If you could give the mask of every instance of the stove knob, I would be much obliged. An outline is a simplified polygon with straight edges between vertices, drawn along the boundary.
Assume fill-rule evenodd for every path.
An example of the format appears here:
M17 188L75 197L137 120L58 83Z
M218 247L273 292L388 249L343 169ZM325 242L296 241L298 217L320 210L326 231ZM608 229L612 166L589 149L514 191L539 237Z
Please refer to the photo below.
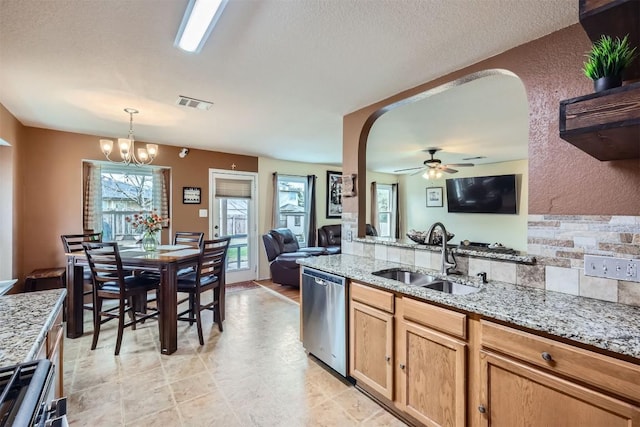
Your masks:
M66 415L67 411L67 397L62 398L58 399L52 401L49 407L49 412L52 416L56 417L60 417Z

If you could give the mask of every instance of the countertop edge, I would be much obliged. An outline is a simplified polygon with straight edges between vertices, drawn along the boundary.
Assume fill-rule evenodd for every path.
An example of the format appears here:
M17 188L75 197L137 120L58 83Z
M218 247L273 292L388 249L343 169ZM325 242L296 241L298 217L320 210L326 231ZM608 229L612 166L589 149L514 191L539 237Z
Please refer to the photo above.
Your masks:
M35 359L42 344L45 340L48 332L52 327L55 320L57 316L56 314L63 305L67 293L66 289L62 289L61 295L59 297L51 311L45 320L45 322L42 327L38 334L38 336L32 347L25 358L23 362L27 362L31 361Z
M480 285L464 278L447 277L452 280L482 288L480 293L458 296L404 284L393 280L371 275L372 270L400 267L434 274L433 271L386 261L373 260L355 255L334 255L329 256L305 258L298 260L299 264L345 277L391 291L466 312L497 320L574 342L635 359L640 365L640 334L634 324L640 323L640 307L636 307L544 290L492 281L486 284ZM368 271L364 271L363 266L376 266ZM350 265L342 268L336 265L346 262ZM334 257L334 265L328 257ZM619 328L623 324L627 329Z

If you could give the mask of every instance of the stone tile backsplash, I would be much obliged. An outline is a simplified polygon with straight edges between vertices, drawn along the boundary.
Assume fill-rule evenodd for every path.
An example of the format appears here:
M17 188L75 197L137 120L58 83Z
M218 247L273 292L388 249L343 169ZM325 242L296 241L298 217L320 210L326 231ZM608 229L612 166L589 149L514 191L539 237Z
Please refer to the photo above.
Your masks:
M602 300L640 306L640 283L597 278L584 275L584 254L591 254L622 258L640 258L640 216L574 215L528 215L528 254L536 257L537 265L545 267L544 275L533 280L523 280L520 284L539 287Z
M640 306L640 283L596 278L584 275L584 254L591 254L623 258L640 258L640 216L574 215L528 215L528 249L527 254L536 258L535 265L456 254L458 270L472 277L481 272L486 272L489 280L498 281L539 288L630 305ZM424 268L440 269L440 253L428 250L406 248L372 242L346 246L343 239L343 252L413 265ZM351 228L356 236L355 218L349 218L346 225L343 217L343 227Z

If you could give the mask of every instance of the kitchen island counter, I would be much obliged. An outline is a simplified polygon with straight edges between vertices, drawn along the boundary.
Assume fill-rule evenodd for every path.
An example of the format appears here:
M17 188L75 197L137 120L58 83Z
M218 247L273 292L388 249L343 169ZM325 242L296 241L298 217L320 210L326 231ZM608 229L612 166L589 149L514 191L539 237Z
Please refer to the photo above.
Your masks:
M8 295L0 297L0 367L7 366L34 360L54 323L56 316L63 304L66 294L66 289L55 289L35 292Z
M417 268L403 264L352 255L342 254L298 259L298 263L307 266L422 300L509 323L630 357L640 360L640 307L636 307L534 288L492 281L481 285L478 279L464 276L447 276L447 280L472 285L480 288L479 292L466 295L454 295L403 283L370 274L375 271L392 268L401 268L441 276L432 270Z

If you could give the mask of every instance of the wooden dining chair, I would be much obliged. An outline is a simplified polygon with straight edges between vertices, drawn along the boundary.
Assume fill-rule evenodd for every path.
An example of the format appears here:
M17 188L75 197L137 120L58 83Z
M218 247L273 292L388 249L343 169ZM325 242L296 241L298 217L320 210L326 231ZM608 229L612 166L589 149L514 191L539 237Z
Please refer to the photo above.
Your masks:
M65 253L69 253L84 250L82 244L84 242L102 242L102 233L100 232L85 231L83 234L78 234L60 235ZM92 295L93 282L90 268L86 266L83 270L83 279L84 289L83 293L84 297ZM84 298L83 301L83 309L93 311L93 306L89 304L84 304Z
M204 241L204 232L176 232L174 236L173 243L175 245L184 244L201 248Z
M137 324L158 314L158 309L150 309L147 314L136 316L136 301L146 302L148 291L157 291L160 282L159 278L145 275L124 275L128 272L123 269L122 262L116 242L82 242L92 274L93 284L93 301L94 307L93 316L94 330L91 350L96 349L101 325L113 319L119 319L115 355L119 355L124 328L131 326L134 331ZM105 299L112 300L118 300L118 306L103 310L102 306ZM125 317L127 312L131 320L127 323Z
M196 322L200 345L204 345L201 317L201 311L206 309L214 311L214 320L217 324L220 331L223 332L222 319L219 312L220 302L220 290L225 284L225 266L230 237L204 241L200 251L200 255L196 270L192 273L178 277L177 290L189 294L189 298L179 302L189 301L188 309L178 313L178 320L188 321L192 324ZM209 290L213 290L213 301L202 305L201 294Z

